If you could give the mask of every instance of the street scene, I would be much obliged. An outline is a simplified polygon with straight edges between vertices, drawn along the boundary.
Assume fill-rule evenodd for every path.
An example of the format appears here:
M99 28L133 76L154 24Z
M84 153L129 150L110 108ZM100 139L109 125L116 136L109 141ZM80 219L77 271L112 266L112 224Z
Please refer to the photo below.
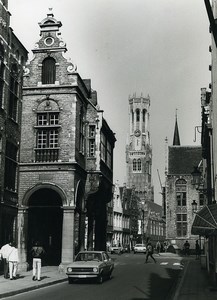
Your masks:
M0 0L0 234L0 299L66 299L105 300L109 299L138 300L207 300L217 298L217 88L216 82L217 56L217 0L134 0L84 0L76 1L40 0L36 2L27 0Z

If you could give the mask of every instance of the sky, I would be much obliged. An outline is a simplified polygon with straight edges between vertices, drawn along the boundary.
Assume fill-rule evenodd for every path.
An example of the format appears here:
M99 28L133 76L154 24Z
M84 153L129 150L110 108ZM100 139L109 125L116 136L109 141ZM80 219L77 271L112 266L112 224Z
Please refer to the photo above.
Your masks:
M162 205L160 180L164 186L165 180L165 169L167 160L165 138L168 138L168 144L172 146L176 111L178 123L181 145L200 145L200 133L197 133L195 143L195 126L201 126L200 88L208 87L211 80L209 68L211 57L209 50L211 39L207 14L203 0L75 0L9 0L9 10L11 14L11 25L16 35L29 52L29 56L31 59L31 51L39 38L40 28L38 23L44 19L47 15L49 8L53 8L54 17L64 25L60 29L63 40L67 43L68 52L64 55L77 65L77 70L83 79L90 78L93 89L97 91L100 109L104 111L104 117L115 134L117 140L114 152L114 182L118 180L120 185L126 182L126 157L125 150L129 128L128 103L129 95L145 96L150 95L150 135L153 154L152 169L152 176L156 203Z

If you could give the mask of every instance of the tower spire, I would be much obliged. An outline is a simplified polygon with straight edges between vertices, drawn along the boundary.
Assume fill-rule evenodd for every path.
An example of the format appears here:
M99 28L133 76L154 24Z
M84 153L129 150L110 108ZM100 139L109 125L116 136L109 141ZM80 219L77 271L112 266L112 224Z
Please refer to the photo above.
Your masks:
M176 108L175 121L175 125L174 134L173 141L173 145L180 146L179 129L178 131L177 113L177 109Z

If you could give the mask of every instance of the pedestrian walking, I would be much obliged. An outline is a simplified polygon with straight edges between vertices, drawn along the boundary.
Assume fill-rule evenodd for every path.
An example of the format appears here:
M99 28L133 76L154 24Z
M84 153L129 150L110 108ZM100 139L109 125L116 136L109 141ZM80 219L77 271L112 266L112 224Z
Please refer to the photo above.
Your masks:
M149 262L148 261L149 256L152 258L155 263L156 263L156 261L154 257L153 256L153 247L150 241L149 241L147 245L146 254L146 259L145 263Z
M160 255L161 248L161 244L159 240L158 240L156 244L156 249L158 254Z
M9 270L8 256L10 252L11 248L11 244L13 243L10 242L2 246L0 251L3 262L4 270L4 278L6 279L8 278Z
M186 255L189 256L190 254L190 245L188 241L187 240L184 244L184 251L185 257Z
M31 254L33 259L33 275L32 280L36 280L40 281L41 279L41 260L45 252L44 248L41 246L39 242L35 242L35 243L31 250L30 251Z
M17 275L18 259L18 249L16 248L16 244L14 243L12 243L10 251L8 256L9 270L10 280L15 280Z
M195 247L196 260L199 259L200 253L200 246L198 242L198 240L196 240Z

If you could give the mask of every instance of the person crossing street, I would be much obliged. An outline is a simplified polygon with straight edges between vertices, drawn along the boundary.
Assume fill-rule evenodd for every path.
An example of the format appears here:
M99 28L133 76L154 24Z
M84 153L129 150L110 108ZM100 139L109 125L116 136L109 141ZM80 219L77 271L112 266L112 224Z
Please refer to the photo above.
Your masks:
M156 263L156 261L154 257L153 256L153 246L150 241L149 241L147 245L146 254L146 259L145 263L149 262L148 261L149 256L152 258L155 263Z

